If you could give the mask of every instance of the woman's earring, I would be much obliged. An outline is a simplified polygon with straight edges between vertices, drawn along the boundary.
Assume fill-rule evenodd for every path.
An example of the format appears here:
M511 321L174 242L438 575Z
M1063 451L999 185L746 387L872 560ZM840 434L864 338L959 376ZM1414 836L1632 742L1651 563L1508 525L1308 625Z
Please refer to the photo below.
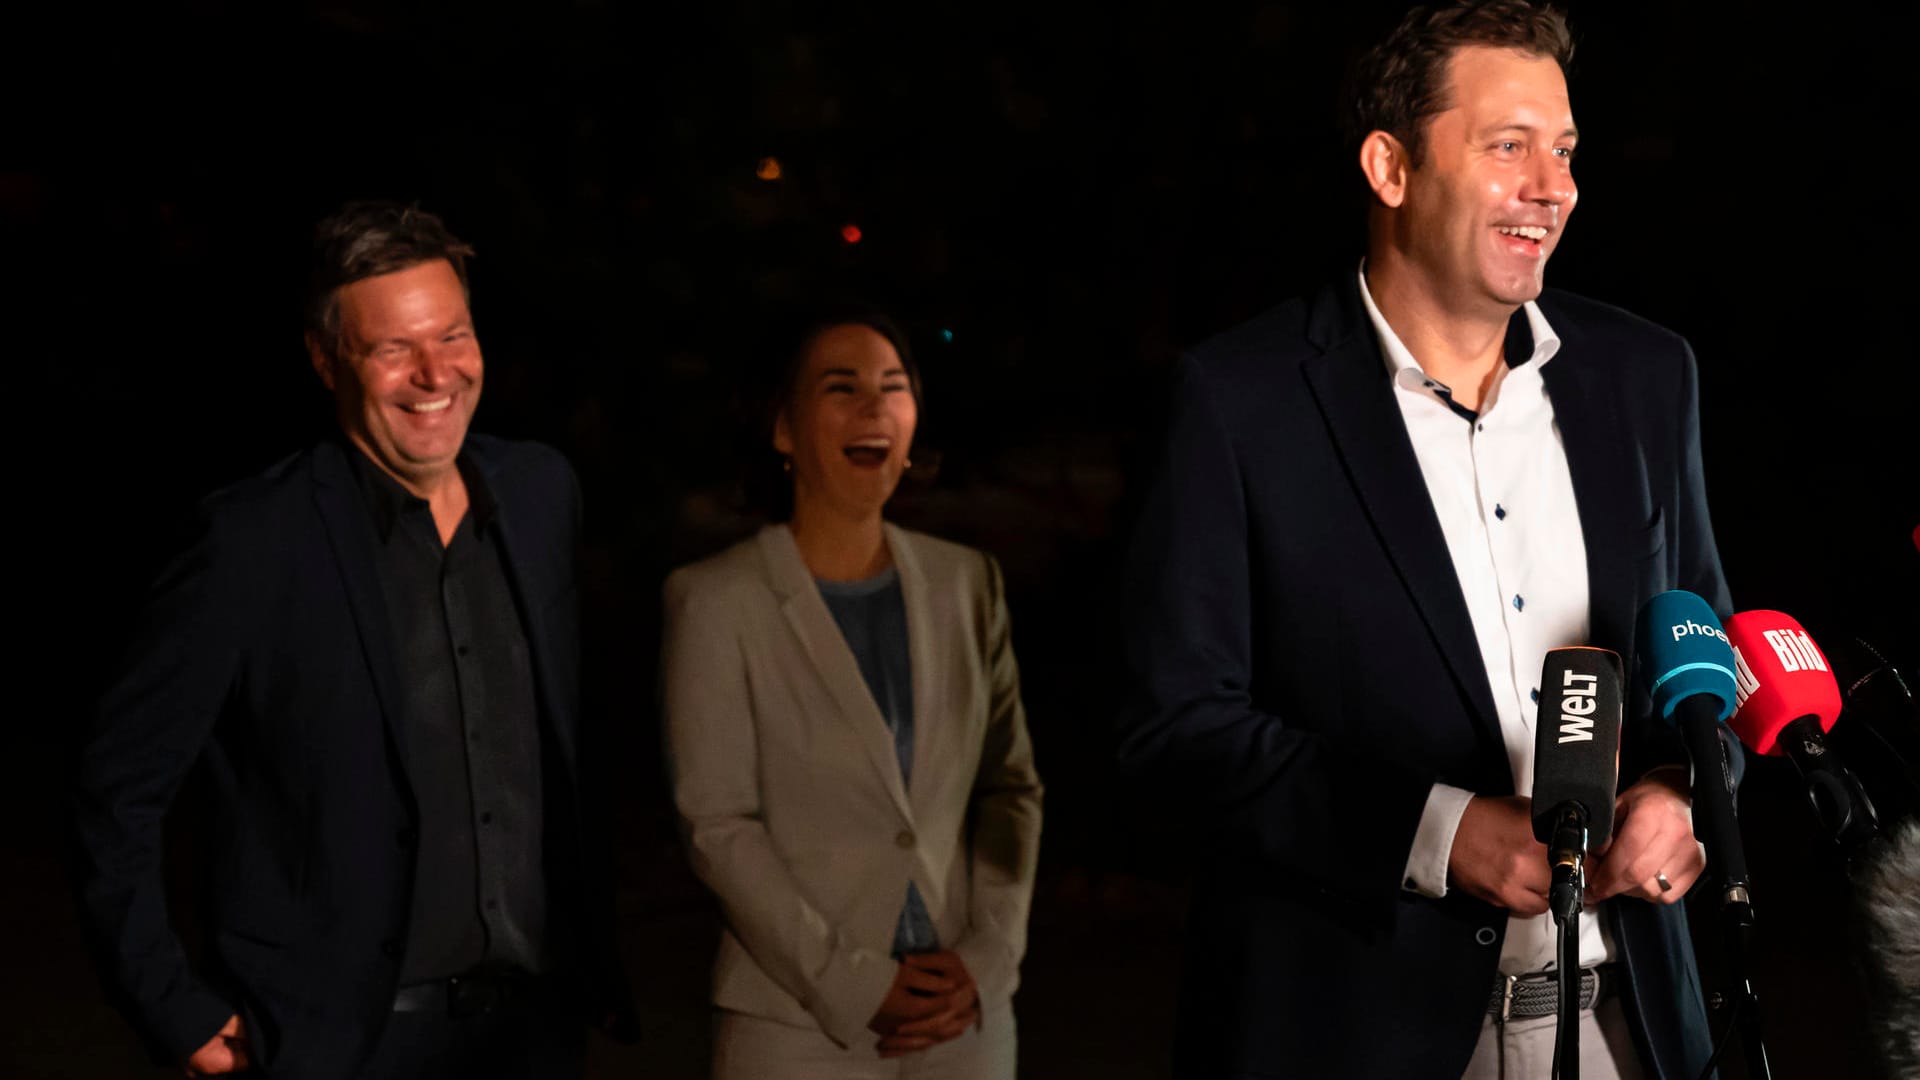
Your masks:
M904 468L910 471L913 467L913 462L909 457L904 460Z
M792 470L792 458L784 455L783 454L781 462L782 471L790 473Z

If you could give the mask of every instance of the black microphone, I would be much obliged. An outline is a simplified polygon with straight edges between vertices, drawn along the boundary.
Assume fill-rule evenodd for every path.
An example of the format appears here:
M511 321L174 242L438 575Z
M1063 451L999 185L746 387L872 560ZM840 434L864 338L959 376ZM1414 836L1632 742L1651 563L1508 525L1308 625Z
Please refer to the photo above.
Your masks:
M1624 680L1620 656L1609 650L1586 647L1568 647L1548 651L1542 670L1531 801L1533 831L1536 839L1547 845L1554 875L1550 903L1557 923L1577 915L1584 886L1584 860L1587 850L1603 847L1611 837L1617 784Z

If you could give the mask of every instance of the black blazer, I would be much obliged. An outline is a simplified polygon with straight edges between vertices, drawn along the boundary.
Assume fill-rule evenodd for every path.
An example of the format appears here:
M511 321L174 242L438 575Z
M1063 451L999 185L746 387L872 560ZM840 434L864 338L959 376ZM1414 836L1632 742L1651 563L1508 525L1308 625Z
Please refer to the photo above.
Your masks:
M327 441L205 501L198 540L163 574L85 740L77 788L78 883L83 919L106 985L160 1061L181 1062L237 1011L246 1022L255 1057L275 1076L350 1076L389 1016L410 912L416 811L408 781L407 731L398 714L401 681L374 558L375 531L343 441ZM465 449L498 503L501 544L532 656L550 789L545 847L551 902L560 956L612 961L610 893L586 842L578 765L578 485L565 459L548 447L471 435ZM161 869L161 821L177 789L197 761L212 792L208 834L196 844L208 858L206 963L191 967L168 923ZM602 1008L613 976L603 971L583 979L582 1004Z
M1437 901L1402 888L1402 872L1429 789L1436 779L1486 795L1512 794L1513 782L1473 626L1354 277L1285 305L1190 352L1180 363L1163 469L1147 500L1130 561L1125 616L1132 689L1121 737L1121 765L1143 797L1193 820L1208 852L1194 898L1176 1052L1180 1076L1459 1076L1470 1058L1496 972L1507 913L1455 889ZM1694 358L1682 338L1617 309L1551 290L1538 301L1563 343L1543 372L1566 449L1588 557L1592 643L1632 657L1635 611L1648 596L1673 587L1696 591L1724 615L1730 606L1702 491ZM1624 899L1603 905L1630 974L1627 1005L1657 1076L1692 1078L1711 1049L1683 909ZM1621 773L1623 786L1655 764L1686 760L1677 739L1650 720L1642 692L1629 700Z

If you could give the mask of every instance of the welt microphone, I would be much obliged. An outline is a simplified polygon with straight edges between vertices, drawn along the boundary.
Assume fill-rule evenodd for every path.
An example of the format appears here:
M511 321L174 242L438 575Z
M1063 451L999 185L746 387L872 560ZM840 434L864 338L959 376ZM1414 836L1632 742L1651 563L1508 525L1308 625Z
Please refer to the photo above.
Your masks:
M1707 849L1708 867L1719 884L1722 908L1744 925L1751 919L1748 873L1734 808L1732 769L1718 727L1736 708L1736 684L1732 648L1710 606L1699 596L1681 589L1652 596L1640 610L1637 630L1641 671L1647 680L1656 716L1680 729L1692 764L1692 795L1695 832Z
M1842 709L1841 694L1826 658L1797 621L1781 612L1760 610L1731 615L1725 628L1735 656L1737 708L1729 724L1747 748L1763 755L1790 757L1803 777L1815 813L1835 841L1851 851L1878 834L1876 810L1860 783L1826 739Z
M1554 877L1549 900L1557 923L1577 915L1584 882L1584 858L1587 850L1604 846L1610 840L1617 784L1623 692L1622 662L1618 654L1599 648L1567 647L1547 652L1541 677L1531 802L1534 837L1547 846Z

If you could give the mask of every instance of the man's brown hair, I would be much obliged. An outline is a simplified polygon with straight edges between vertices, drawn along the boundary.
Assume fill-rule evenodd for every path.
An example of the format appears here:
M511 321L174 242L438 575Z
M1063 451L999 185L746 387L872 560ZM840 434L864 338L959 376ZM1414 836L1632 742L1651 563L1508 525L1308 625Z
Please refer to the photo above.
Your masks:
M313 255L305 308L305 332L328 356L339 357L340 345L338 289L353 282L398 271L438 259L445 259L452 267L465 292L468 282L464 260L475 253L471 247L453 235L437 216L409 205L380 201L351 202L317 224L313 235Z
M1356 147L1374 129L1390 133L1406 147L1410 165L1417 168L1423 160L1426 121L1453 105L1448 98L1448 64L1456 51L1470 46L1504 48L1555 60L1565 74L1575 49L1565 19L1559 12L1521 0L1467 0L1450 4L1418 7L1409 12L1389 36L1367 52L1355 67L1347 100L1350 142Z

